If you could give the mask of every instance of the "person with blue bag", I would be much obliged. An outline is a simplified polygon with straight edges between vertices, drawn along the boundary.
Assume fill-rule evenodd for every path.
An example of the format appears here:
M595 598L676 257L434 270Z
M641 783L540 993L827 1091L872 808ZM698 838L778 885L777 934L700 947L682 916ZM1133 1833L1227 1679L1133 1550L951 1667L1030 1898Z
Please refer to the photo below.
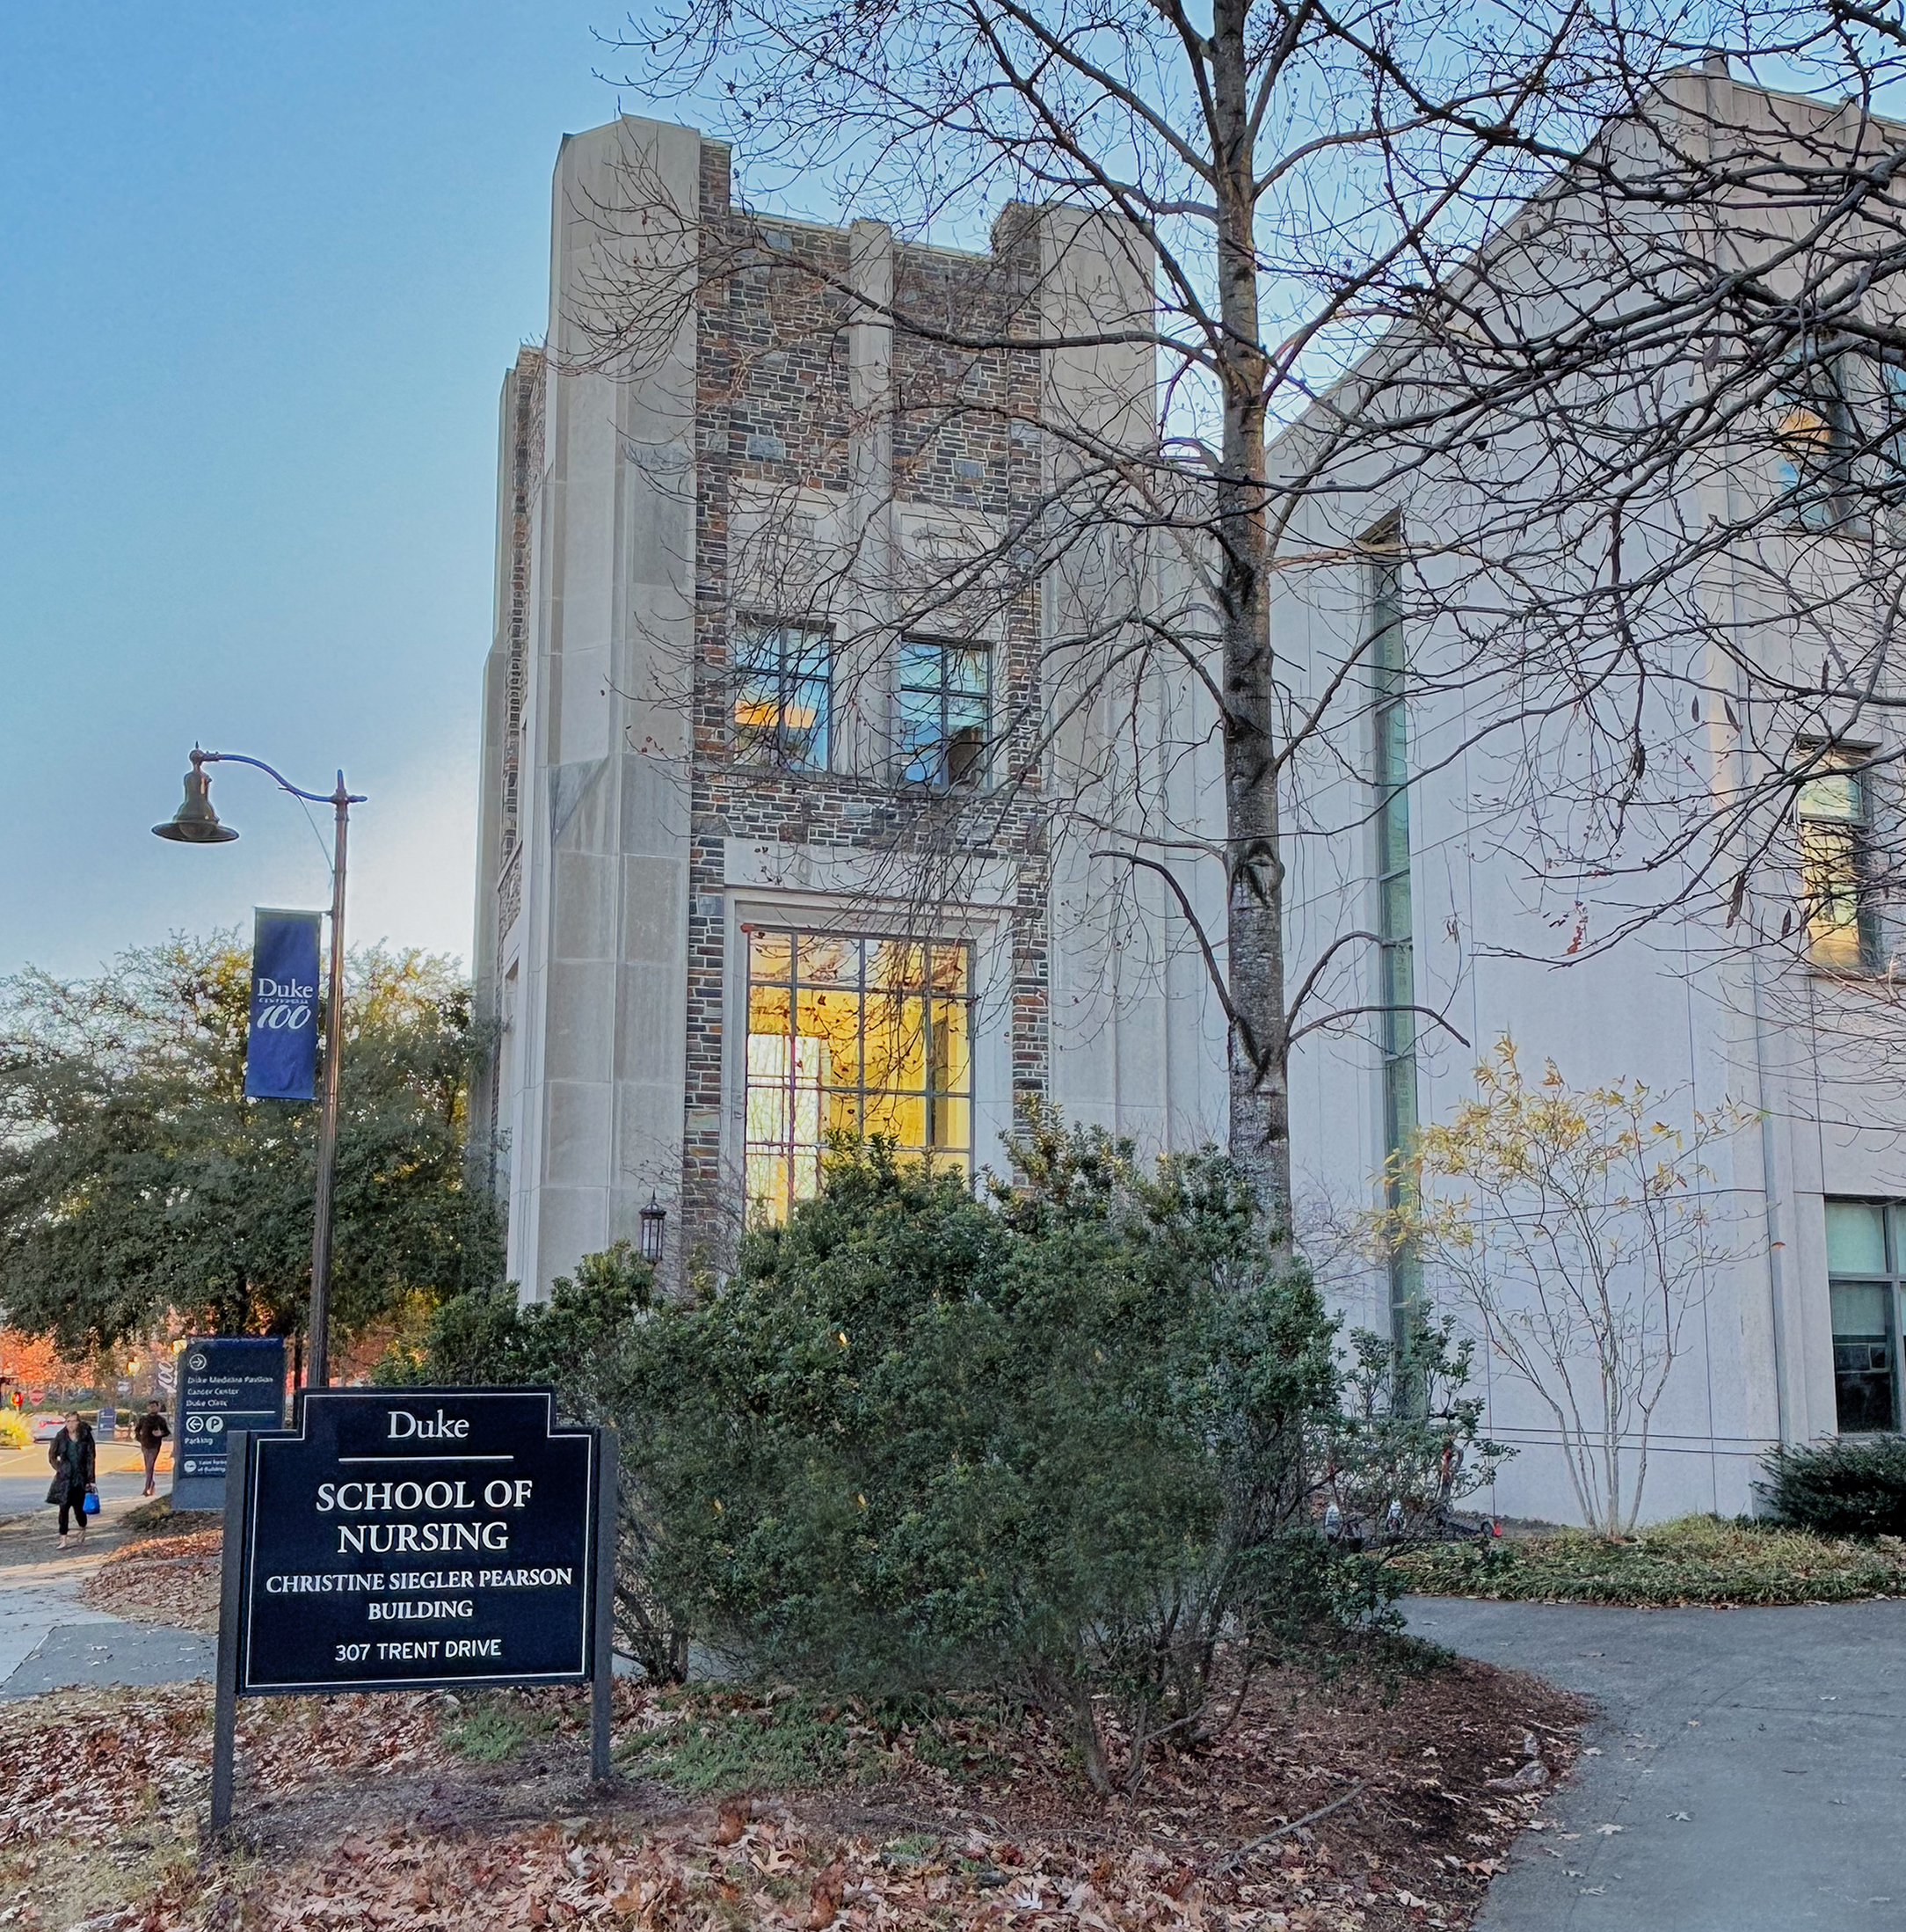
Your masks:
M58 1534L62 1539L68 1535L69 1513L77 1527L79 1546L84 1547L90 1516L97 1513L99 1506L96 1486L96 1446L92 1433L76 1410L66 1417L63 1428L49 1443L48 1455L54 1476L47 1493L47 1503L59 1506Z

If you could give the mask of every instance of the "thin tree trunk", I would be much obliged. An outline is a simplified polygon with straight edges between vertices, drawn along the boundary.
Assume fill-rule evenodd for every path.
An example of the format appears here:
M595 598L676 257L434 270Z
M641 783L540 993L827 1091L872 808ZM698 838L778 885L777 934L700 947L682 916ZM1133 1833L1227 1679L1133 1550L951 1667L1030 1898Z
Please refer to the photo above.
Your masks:
M1259 345L1258 266L1255 241L1255 152L1248 105L1247 0L1219 0L1214 12L1212 72L1218 135L1219 295L1225 335L1220 357L1223 419L1221 469L1217 485L1219 616L1226 715L1224 743L1227 879L1227 969L1236 1017L1229 1041L1230 1152L1255 1184L1274 1250L1290 1254L1291 1193L1279 803L1276 778L1264 451L1266 359Z

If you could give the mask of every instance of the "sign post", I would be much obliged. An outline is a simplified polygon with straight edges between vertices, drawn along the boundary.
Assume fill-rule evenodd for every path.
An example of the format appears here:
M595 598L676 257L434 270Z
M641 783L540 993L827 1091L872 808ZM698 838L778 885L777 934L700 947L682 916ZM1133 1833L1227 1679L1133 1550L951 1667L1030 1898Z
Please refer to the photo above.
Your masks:
M611 1776L611 1738L615 1573L617 1550L617 1513L619 1475L619 1442L614 1430L598 1431L598 1470L594 1549L595 1567L593 1613L591 1746L592 1779L600 1784Z
M295 1432L234 1433L227 1482L211 1825L221 1831L231 1817L236 1700L239 1696L554 1683L592 1684L592 1773L608 1776L617 1457L614 1433L558 1425L549 1389L307 1389Z
M219 1337L189 1339L178 1355L179 1376L173 1449L172 1508L182 1511L220 1508L225 1496L228 1436L236 1430L254 1433L282 1427L284 1404L285 1346L283 1338Z

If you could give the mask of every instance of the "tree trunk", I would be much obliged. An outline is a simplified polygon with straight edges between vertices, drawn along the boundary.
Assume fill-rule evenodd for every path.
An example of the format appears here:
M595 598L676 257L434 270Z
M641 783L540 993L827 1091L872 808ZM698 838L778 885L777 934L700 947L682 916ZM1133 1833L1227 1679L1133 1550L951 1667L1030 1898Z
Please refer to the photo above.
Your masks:
M1246 0L1219 0L1214 14L1212 68L1216 131L1219 303L1225 332L1220 357L1223 420L1220 471L1217 482L1219 619L1226 717L1224 740L1227 885L1227 972L1234 1014L1229 1041L1229 1145L1232 1156L1254 1182L1274 1251L1284 1258L1291 1251L1287 1033L1284 1009L1284 869L1275 761L1276 725L1269 617L1269 551L1264 441L1267 359L1261 347L1255 224L1255 149L1248 106Z

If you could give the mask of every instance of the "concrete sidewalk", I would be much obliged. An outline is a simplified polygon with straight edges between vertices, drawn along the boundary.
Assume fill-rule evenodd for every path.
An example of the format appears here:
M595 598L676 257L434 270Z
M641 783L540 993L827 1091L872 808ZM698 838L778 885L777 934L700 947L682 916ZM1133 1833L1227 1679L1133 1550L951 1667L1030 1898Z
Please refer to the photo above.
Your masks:
M197 1633L137 1623L89 1607L81 1599L82 1586L126 1537L120 1519L137 1502L136 1497L107 1501L80 1551L70 1535L62 1549L51 1510L0 1528L0 1701L75 1685L110 1684L142 1685L210 1677L216 1647L211 1638Z
M1594 1698L1602 1713L1574 1774L1544 1811L1557 1828L1525 1835L1476 1922L1478 1932L1899 1932L1906 1919L1906 1601L1732 1610L1642 1610L1417 1598L1406 1603L1411 1631L1481 1660L1528 1671Z

